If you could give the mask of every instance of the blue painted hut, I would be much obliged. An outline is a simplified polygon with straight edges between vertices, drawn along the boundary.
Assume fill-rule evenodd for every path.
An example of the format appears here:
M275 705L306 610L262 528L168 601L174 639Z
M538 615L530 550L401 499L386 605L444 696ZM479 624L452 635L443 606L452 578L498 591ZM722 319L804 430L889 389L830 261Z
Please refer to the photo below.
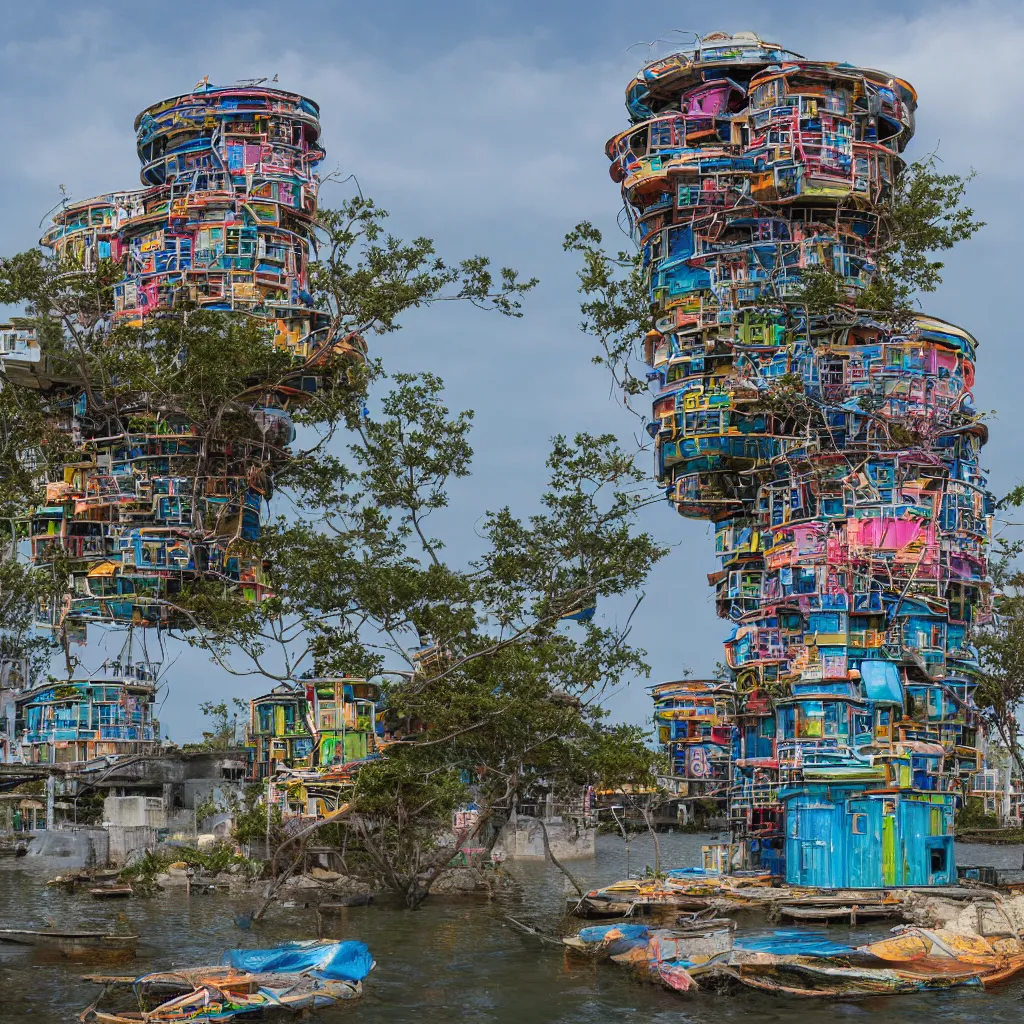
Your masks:
M779 798L786 808L785 879L791 885L831 888L878 888L890 886L940 886L957 884L953 845L954 796L950 793L867 789L862 784L806 783L780 792Z

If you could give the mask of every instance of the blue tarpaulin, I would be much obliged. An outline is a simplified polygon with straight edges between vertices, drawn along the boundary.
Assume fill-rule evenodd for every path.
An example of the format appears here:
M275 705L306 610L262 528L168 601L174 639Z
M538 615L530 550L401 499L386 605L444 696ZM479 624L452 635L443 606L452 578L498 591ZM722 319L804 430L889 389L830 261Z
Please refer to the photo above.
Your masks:
M897 665L888 661L864 660L860 667L861 676L866 695L869 700L893 703L902 706L904 702L903 690Z
M368 975L374 964L368 948L364 943L356 941L337 942L313 941L285 943L269 949L236 949L225 952L222 963L252 973L297 973L309 971L328 980L360 981Z
M832 956L849 954L853 951L851 946L834 942L826 933L818 931L784 929L760 936L748 936L736 938L734 948L757 952L762 952L780 955Z
M611 925L590 926L581 930L577 935L583 942L596 946L608 955L613 956L626 952L636 947L646 945L650 936L650 927L642 924L617 924Z
M611 931L618 933L617 937L628 939L646 939L650 931L649 926L644 924L610 924L585 927L578 934L579 938L586 942L602 942Z

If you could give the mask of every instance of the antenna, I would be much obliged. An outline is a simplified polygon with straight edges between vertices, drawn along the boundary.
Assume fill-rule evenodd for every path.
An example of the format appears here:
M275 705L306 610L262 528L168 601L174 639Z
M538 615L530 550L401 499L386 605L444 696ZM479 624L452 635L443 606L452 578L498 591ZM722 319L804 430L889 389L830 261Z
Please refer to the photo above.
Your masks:
M669 37L675 35L688 36L692 36L695 42L695 46L699 47L701 41L701 37L699 33L688 30L678 29L671 29L652 41L639 41L626 48L627 53L628 52L638 47L647 47L647 60L649 63L652 59L652 49L660 43L666 43L670 42Z

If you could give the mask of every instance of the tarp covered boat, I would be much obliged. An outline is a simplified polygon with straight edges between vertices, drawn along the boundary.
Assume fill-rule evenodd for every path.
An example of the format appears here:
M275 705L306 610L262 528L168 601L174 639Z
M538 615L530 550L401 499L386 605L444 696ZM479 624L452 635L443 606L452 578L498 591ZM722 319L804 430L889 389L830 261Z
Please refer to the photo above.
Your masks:
M268 949L239 949L226 952L221 965L153 973L136 978L86 977L105 986L102 995L80 1015L79 1021L101 1024L152 1024L221 1022L265 1011L278 1010L297 1011L322 1009L344 999L358 998L362 992L361 982L375 965L367 947L361 942L308 941L288 943ZM132 998L134 1006L100 1007L101 1002L117 997Z
M779 930L763 935L738 937L719 950L712 940L701 946L692 944L693 933L626 923L583 928L577 936L563 940L567 946L597 956L606 956L678 991L696 988L702 979L727 979L755 989L791 996L826 998L853 998L963 987L979 988L996 984L1024 971L1024 943L1012 934L983 937L939 929L899 928L891 937L855 948L832 940L826 933L807 929Z

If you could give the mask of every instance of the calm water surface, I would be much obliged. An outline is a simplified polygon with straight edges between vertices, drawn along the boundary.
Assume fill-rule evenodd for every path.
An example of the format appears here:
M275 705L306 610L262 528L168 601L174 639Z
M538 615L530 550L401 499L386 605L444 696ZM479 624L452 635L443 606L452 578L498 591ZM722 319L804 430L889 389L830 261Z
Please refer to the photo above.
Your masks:
M377 961L361 1002L317 1013L315 1024L334 1024L341 1021L398 1024L523 1022L683 1024L690 1021L708 1024L863 1022L894 1024L901 1022L1018 1022L1021 1018L1024 979L987 993L971 990L872 999L853 1003L795 1001L753 993L680 995L635 980L617 966L572 959L505 926L501 916L506 913L550 927L557 921L564 901L563 879L542 864L516 864L508 868L521 884L518 894L492 902L430 902L415 914L381 905L350 909L326 924L328 936L365 940ZM223 949L314 936L312 911L273 909L258 932L237 929L233 915L245 905L224 895L184 897L183 891L167 892L153 899L111 904L46 888L44 882L55 870L17 860L0 861L0 915L5 926L44 924L49 917L61 926L109 922L119 910L133 922L142 938L135 961L113 967L40 961L38 952L0 945L0 1023L73 1021L98 991L78 976L90 972L138 974L157 969L217 962ZM572 863L572 870L586 883L605 884L624 876L625 852L621 838L601 836L596 859ZM958 863L1020 867L1021 847L958 846ZM695 865L705 836L663 835L662 856L664 866ZM649 836L630 843L630 866L635 871L654 861ZM887 930L878 926L854 935L863 939ZM849 928L832 927L836 939L849 933ZM751 916L740 928L757 925Z

